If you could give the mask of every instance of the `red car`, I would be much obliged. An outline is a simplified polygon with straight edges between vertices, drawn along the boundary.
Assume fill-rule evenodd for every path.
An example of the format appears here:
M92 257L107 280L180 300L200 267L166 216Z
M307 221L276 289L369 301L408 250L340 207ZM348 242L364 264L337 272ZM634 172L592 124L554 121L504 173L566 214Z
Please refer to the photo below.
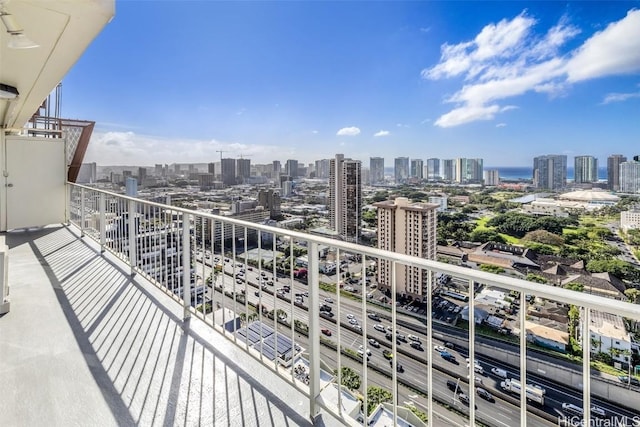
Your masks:
M321 330L322 333L327 336L331 336L332 334L332 333L328 328L327 330L326 328Z

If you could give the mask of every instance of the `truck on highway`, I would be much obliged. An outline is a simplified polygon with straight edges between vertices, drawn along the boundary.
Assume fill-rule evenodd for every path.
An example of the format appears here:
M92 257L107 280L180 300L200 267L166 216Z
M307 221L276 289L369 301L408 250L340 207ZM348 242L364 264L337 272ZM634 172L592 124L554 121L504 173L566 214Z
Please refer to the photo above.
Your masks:
M527 400L538 404L544 407L544 394L541 389L532 386L527 383L526 392L526 396ZM500 383L501 387L504 390L520 396L521 392L521 384L518 380L512 379L506 379Z

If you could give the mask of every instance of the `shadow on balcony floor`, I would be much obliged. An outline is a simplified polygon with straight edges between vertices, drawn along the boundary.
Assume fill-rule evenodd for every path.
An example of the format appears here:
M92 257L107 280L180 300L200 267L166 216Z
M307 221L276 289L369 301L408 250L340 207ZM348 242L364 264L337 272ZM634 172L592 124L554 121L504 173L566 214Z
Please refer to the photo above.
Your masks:
M51 227L33 231L8 233L6 237L10 250L11 312L0 318L0 383L2 391L0 401L1 424L10 426L133 425L191 426L196 425L270 425L279 426L308 425L308 400L285 382L197 319L183 323L181 306L143 279L131 278L125 265L110 255L101 256L97 244L79 238L75 231L66 227Z

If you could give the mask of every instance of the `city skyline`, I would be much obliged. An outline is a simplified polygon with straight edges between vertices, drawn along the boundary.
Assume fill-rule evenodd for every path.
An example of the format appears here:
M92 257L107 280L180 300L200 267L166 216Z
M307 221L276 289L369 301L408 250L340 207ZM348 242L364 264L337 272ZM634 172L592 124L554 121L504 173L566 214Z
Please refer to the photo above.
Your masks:
M63 115L94 120L98 123L84 161L110 165L169 163L209 163L219 159L219 150L231 157L247 156L254 163L267 163L275 159L297 159L304 164L339 153L367 164L370 157L449 158L483 158L488 166L528 166L534 157L550 153L572 156L593 155L602 164L612 152L633 156L640 129L637 113L640 102L640 13L637 2L535 2L301 3L125 2L119 3L116 16L64 80ZM186 30L165 31L177 22L189 22Z

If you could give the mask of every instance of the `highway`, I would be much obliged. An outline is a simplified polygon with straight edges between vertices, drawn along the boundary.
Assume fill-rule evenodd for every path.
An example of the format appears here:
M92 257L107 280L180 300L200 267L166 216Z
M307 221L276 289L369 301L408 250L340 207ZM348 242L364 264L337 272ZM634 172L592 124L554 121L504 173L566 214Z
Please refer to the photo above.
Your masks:
M388 360L383 357L382 350L390 347L392 343L385 338L385 333L374 329L374 324L381 324L386 328L391 322L371 320L364 315L361 302L342 297L338 300L337 295L320 290L321 302L330 297L333 302L324 304L331 306L334 317L330 320L321 316L320 327L331 331L331 337L323 337L341 342L343 347L356 351L363 344L371 351L370 366L380 367L390 377L391 371ZM494 403L483 400L476 394L476 417L489 425L508 426L520 419L519 396L507 394L500 387L500 378L487 374L494 366L510 371L509 378L519 378L519 373L492 360L484 358L476 351L476 358L484 368L485 375L476 374L482 381L482 386L496 398ZM215 281L216 287L223 283L226 291L239 293L245 289L248 300L254 304L259 303L270 310L274 308L283 310L295 319L306 323L308 315L307 309L275 297L275 290L289 283L289 278L279 278L273 286L263 285L269 292L259 292L260 296L255 295L260 278L256 271L246 271L246 276L238 282L230 275L240 271L240 267L229 267L227 262L224 275L218 274ZM449 350L460 363L456 365L444 360L431 348L434 369L433 388L434 396L456 407L463 412L468 412L468 407L459 401L446 386L447 379L460 380L460 385L465 394L469 392L467 381L468 370L465 360L467 356L465 340L452 338L447 334L446 339L456 341L456 351ZM559 385L544 379L528 375L528 381L534 380L546 389L545 406L537 409L547 413L546 419L528 412L527 425L538 426L558 425L557 417L562 417L562 403L567 402L581 406L581 397ZM405 352L396 354L405 372L396 374L398 379L425 393L427 389L426 348L414 349L407 342L397 341L397 347ZM398 403L411 402L426 411L426 400L405 386L399 386ZM639 415L593 399L592 403L604 408L608 416L631 417ZM367 375L369 383L390 389L392 381L370 368ZM349 324L348 315L353 316L359 326L366 330L366 335L378 341L381 348L376 348L365 342L367 338ZM217 301L223 300L228 308L242 310L243 305L228 298L221 298L219 291L212 295L209 290L207 297ZM328 364L337 365L336 351L322 345L322 357ZM294 280L291 292L283 294L288 298L307 291L307 286ZM362 375L362 364L342 354L341 364L354 368ZM402 335L413 334L418 336L426 346L426 326L420 325L425 332L421 334L408 330L398 330ZM208 275L211 269L200 262L196 264L198 273L204 272L201 277ZM445 335L440 336L434 324L434 344L443 344ZM404 320L420 326L418 319L398 314ZM444 416L451 413L438 405L434 405L434 410ZM306 337L298 335L295 340L303 347L307 345ZM291 331L287 328L281 331L291 337ZM338 330L335 321L339 321L343 326ZM272 277L270 273L265 273L268 280ZM308 299L303 296L305 305ZM368 308L367 312L374 311Z

